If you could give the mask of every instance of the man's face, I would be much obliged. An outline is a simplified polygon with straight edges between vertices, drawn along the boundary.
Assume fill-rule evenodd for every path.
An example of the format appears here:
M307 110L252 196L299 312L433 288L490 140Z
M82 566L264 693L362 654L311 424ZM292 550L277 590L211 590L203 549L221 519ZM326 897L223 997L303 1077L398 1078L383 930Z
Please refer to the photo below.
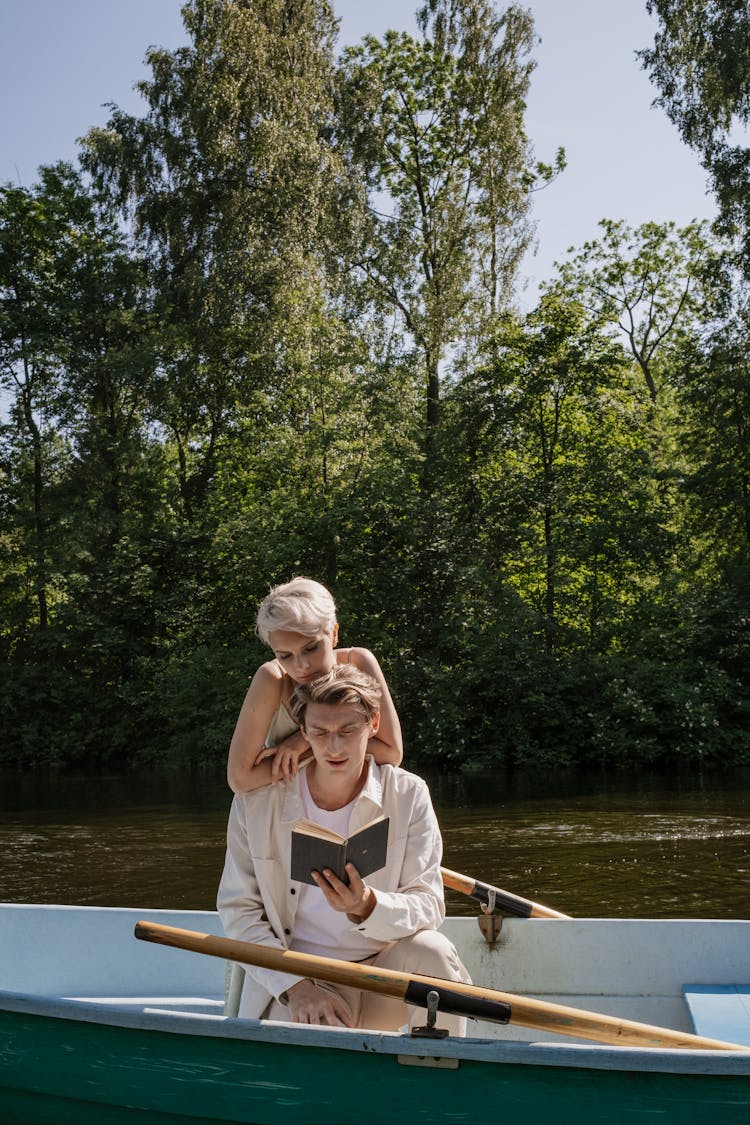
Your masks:
M316 775L320 783L336 780L337 789L345 779L354 785L361 777L369 740L377 728L377 721L369 722L359 709L352 705L310 703L306 708L304 731L311 745L316 764Z

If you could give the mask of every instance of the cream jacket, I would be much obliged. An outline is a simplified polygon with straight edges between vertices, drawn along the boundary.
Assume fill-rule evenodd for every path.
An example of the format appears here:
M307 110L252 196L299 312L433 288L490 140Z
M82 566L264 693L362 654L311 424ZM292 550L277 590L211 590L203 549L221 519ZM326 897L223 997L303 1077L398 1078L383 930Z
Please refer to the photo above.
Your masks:
M440 926L446 914L440 870L442 843L427 785L420 777L390 765L378 766L370 756L368 778L354 805L349 826L352 832L380 814L390 817L387 866L367 877L367 883L376 893L377 902L370 916L357 926L364 935L385 943ZM300 883L290 880L291 825L305 815L298 778L234 797L229 817L225 865L218 892L218 909L227 937L287 949L292 939ZM272 998L277 998L301 978L253 966L244 966L246 975L242 1002L243 1016L260 1018Z

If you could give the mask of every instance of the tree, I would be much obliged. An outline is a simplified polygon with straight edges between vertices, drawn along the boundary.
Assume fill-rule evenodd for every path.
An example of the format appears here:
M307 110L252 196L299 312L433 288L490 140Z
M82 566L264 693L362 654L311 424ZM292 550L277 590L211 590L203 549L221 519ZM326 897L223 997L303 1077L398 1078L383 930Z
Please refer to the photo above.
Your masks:
M148 257L162 334L161 359L155 404L157 416L172 441L184 517L196 523L217 471L221 447L233 425L238 404L260 409L286 393L310 346L309 328L322 296L326 239L334 236L330 205L343 178L323 136L330 117L332 54L335 24L329 4L322 0L192 0L182 9L191 44L174 52L151 50L147 57L153 77L139 85L149 109L141 119L114 108L106 129L92 130L86 141L85 165L133 220L136 243Z
M372 586L382 589L386 603L397 579L386 565L403 533L418 466L416 395L408 393L410 380L383 334L372 340L343 332L321 318L314 333L315 343L306 372L297 379L294 399L272 416L243 418L233 434L215 491L217 521L215 593L214 621L225 621L229 632L233 621L252 633L252 609L267 586L296 572L315 573L343 599L353 586L359 593L345 617L348 631L357 619L367 629L369 616L383 616L383 602L373 595ZM380 351L380 364L371 364L371 352Z
M655 102L665 110L687 144L696 150L708 172L719 204L722 226L727 233L739 236L746 272L750 271L750 148L736 140L737 130L750 124L750 10L745 0L647 0L646 9L660 21L653 48L638 52L643 64L660 93Z
M712 574L747 564L750 558L750 373L747 356L748 310L740 307L725 325L710 330L685 350L685 381L681 400L684 410L684 442L690 453L691 467L687 488L695 539L703 544L703 552Z
M648 490L643 487L637 404L626 406L623 384L624 358L621 348L603 333L579 303L549 296L523 321L508 316L497 330L491 365L481 367L453 393L460 411L455 420L453 453L460 467L452 488L469 489L470 505L480 513L470 540L473 547L540 617L548 650L584 643L606 646L616 625L624 575L636 567ZM464 531L468 524L460 505L457 525Z
M588 242L559 267L559 279L545 285L546 291L580 299L603 324L612 326L622 333L644 379L651 401L656 404L661 386L670 374L665 358L706 310L707 288L717 251L708 240L704 224L693 223L679 230L673 222L661 224L649 222L633 230L623 221L602 220L599 224L602 233L598 240Z
M3 188L0 206L0 359L3 387L13 395L9 422L0 436L4 531L0 553L3 563L1 640L5 663L3 711L11 721L10 746L27 741L43 760L70 755L106 754L128 728L128 712L121 700L136 679L135 669L154 640L152 537L157 535L163 478L159 452L143 420L153 386L152 325L141 263L130 255L116 214L68 164L40 169L40 181L33 189Z
M397 310L421 360L424 384L425 453L430 461L439 422L444 367L456 358L456 350L471 353L508 299L516 268L531 236L527 215L534 174L522 117L531 70L532 24L529 13L514 5L498 16L486 0L430 0L417 13L422 40L390 30L382 42L371 36L344 54L340 75L340 141L362 172L369 210L357 264L379 301Z
M43 168L40 183L34 190L6 185L0 189L0 387L10 396L12 423L5 435L18 460L16 479L16 524L27 544L22 550L28 565L28 587L36 604L36 622L43 631L49 622L49 530L48 493L56 460L54 427L60 375L65 355L65 315L69 308L67 285L78 253L79 226L91 220L90 203L71 167Z

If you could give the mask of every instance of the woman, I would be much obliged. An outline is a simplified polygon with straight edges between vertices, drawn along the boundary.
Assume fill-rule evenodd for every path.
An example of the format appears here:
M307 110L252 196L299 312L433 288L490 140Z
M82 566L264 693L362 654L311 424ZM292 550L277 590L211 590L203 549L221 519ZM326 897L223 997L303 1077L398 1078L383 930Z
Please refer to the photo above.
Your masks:
M274 659L263 664L254 675L242 707L231 742L227 768L228 783L235 793L246 793L283 778L288 781L296 774L300 761L311 755L310 743L286 707L297 684L308 684L330 672L338 664L350 664L375 679L381 687L380 724L377 736L371 739L369 751L378 764L400 765L403 755L400 723L382 671L374 655L365 648L337 649L338 628L334 598L324 586L308 578L297 577L272 589L259 608L256 623L257 634L274 652Z

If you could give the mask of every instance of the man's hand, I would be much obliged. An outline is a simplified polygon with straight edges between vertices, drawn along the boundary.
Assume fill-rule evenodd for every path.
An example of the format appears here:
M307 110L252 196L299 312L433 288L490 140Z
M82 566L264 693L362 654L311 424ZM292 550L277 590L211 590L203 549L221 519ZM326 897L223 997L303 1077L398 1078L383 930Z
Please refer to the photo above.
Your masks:
M330 869L324 869L323 873L313 871L312 876L324 894L329 905L335 910L346 913L351 921L359 922L369 917L375 907L376 899L374 891L364 883L353 864L347 863L346 868L349 879L349 885L344 884Z
M274 747L265 747L258 755L255 761L255 766L267 758L273 758L272 769L272 782L276 783L282 778L288 782L297 774L299 763L312 753L309 743L300 730Z
M353 1021L351 1009L344 999L335 992L322 988L313 981L306 979L299 982L287 990L287 1000L292 1020L298 1023L353 1027Z

